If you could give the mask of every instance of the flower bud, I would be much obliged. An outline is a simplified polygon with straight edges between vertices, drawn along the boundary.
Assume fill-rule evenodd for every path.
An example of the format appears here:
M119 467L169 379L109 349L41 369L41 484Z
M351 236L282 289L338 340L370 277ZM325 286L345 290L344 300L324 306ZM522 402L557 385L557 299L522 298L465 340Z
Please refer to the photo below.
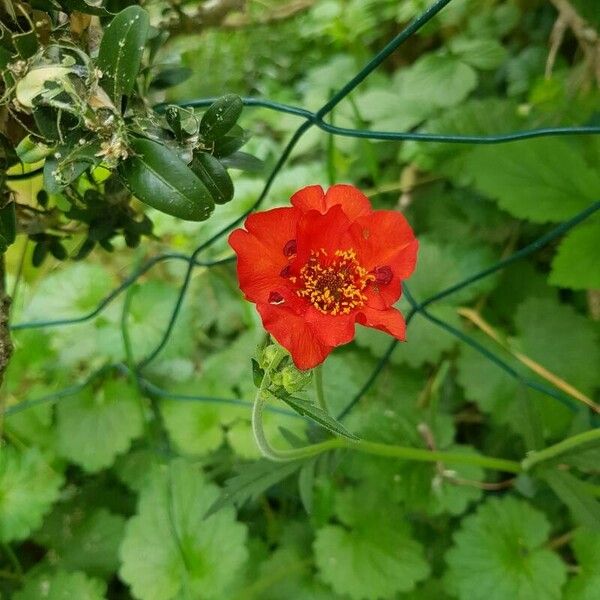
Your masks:
M312 371L302 371L298 369L292 364L285 366L281 372L282 384L286 392L290 394L302 391L311 383Z

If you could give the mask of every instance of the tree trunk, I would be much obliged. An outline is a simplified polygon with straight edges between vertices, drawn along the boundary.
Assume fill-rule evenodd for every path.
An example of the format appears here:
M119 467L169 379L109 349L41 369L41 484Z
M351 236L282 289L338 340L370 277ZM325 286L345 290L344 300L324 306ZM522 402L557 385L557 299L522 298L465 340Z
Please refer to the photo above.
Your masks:
M9 323L9 311L11 301L6 289L5 264L4 254L0 255L0 388L4 378L4 374L7 368L12 354L13 348L10 336Z

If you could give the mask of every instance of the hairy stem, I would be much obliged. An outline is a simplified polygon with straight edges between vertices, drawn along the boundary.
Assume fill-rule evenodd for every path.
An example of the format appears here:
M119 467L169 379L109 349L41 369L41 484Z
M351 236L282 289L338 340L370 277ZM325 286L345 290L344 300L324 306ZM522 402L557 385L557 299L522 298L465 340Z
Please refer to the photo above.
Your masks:
M455 452L435 451L416 448L391 445L361 440L355 440L342 437L333 438L319 443L297 448L282 450L273 448L268 441L265 434L262 421L262 416L265 403L268 396L268 390L271 380L271 375L285 356L285 351L281 350L273 359L266 371L255 399L252 415L252 428L257 445L264 457L274 461L281 462L305 459L329 451L337 449L349 449L368 454L386 457L425 462L443 462L447 464L467 464L480 466L485 468L513 473L520 473L522 468L519 462L480 455Z
M540 463L553 459L562 454L569 451L578 446L595 441L600 441L600 428L596 428L579 434L574 435L558 443L548 447L542 450L530 453L521 463L522 469L525 471L529 470Z

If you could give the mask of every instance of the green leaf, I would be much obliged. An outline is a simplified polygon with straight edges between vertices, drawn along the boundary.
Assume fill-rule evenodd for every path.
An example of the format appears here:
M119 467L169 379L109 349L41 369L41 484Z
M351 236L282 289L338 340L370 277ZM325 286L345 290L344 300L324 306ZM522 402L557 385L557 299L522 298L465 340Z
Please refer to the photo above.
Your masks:
M600 556L600 532L580 529L576 531L571 544L578 562L580 570L577 575L568 581L565 589L564 600L596 600L600 586L600 565L598 561L598 556Z
M11 446L4 446L0 454L0 541L8 542L27 538L31 531L40 526L43 517L57 499L63 482L63 477L52 469L38 449L34 448L19 452Z
M200 134L203 139L210 141L215 140L222 137L229 132L236 123L240 116L243 108L243 103L240 97L235 94L228 94L218 100L210 106L203 116L200 125Z
M357 439L355 435L347 431L343 425L318 406L307 400L283 394L279 398L288 405L300 415L308 417L326 429L335 434L351 439Z
M473 67L484 70L492 70L497 68L503 63L507 56L507 51L497 40L480 38L481 39L472 39L460 37L456 37L450 40L449 47L452 53L459 57L463 61Z
M103 73L101 84L117 107L120 107L121 96L131 94L140 68L144 47L148 33L149 25L149 17L147 11L138 6L129 6L117 14L105 29L101 42L97 62L97 66Z
M95 140L81 144L77 141L74 141L70 144L61 145L57 147L55 153L47 158L44 164L44 188L48 193L59 194L65 187L71 183L87 170L99 164L101 160L97 154L100 149L100 142Z
M190 166L191 170L201 179L211 194L213 199L216 204L223 204L230 201L233 197L234 191L233 183L225 168L220 161L209 154L201 152L195 155Z
M479 146L473 151L466 167L473 176L477 190L498 202L499 206L519 218L528 219L537 223L558 222L571 217L588 206L590 202L600 198L600 173L586 156L584 142L554 138L524 140L518 143L492 146Z
M353 600L374 600L391 597L399 592L412 590L418 581L425 579L430 569L424 558L422 546L411 538L406 518L397 506L392 505L383 497L378 497L368 488L348 489L338 494L336 501L336 514L343 525L328 525L318 530L314 542L315 562L322 580L331 585L337 594L345 594Z
M249 501L254 501L264 494L268 489L287 478L300 469L304 463L299 461L276 463L262 459L238 468L238 474L227 480L221 496L214 501L207 511L206 518L219 511L224 507L233 504L239 508Z
M587 528L600 531L600 502L594 498L586 488L585 484L571 474L567 472L554 469L543 469L541 475L549 485L562 502L568 506L576 522Z
M518 307L515 317L515 324L519 334L519 349L525 354L585 393L591 393L598 385L597 373L591 365L600 365L600 346L597 333L590 325L590 321L582 315L577 313L571 306L560 304L550 299L529 298Z
M205 514L218 495L218 487L205 481L200 471L180 458L154 471L140 496L137 513L127 524L125 537L120 552L122 563L119 576L131 587L133 596L147 600L171 600L182 598L204 598L217 600L226 597L224 591L232 582L247 559L245 526L235 521L235 513L229 506L205 519Z
M112 465L117 455L127 451L132 441L142 433L143 424L139 402L136 398L136 391L127 380L119 379L105 379L97 389L90 385L66 402L60 403L57 408L57 422L58 450L61 455L90 472L96 472Z
M164 423L170 438L180 452L201 456L208 454L220 447L225 438L224 430L221 424L222 414L221 406L213 403L203 402L185 402L173 400L169 400L168 395L165 400L161 401L160 408ZM209 393L205 394L200 383L185 383L174 387L172 392L191 395L212 395Z
M53 574L41 574L27 579L23 589L13 595L13 600L64 600L106 600L106 583L97 579L88 577L84 572L69 573L61 570Z
M155 89L162 90L179 84L186 80L191 76L193 71L189 67L175 66L168 66L161 69L152 79L150 83L150 87Z
M518 598L522 600L560 600L561 588L566 579L566 567L557 555L543 546L548 537L550 526L545 516L524 501L508 496L501 499L492 497L479 507L476 513L463 519L459 530L454 535L454 545L446 554L448 569L446 580L451 590L462 600L487 600L491 597L498 598Z
M430 53L417 60L411 68L407 70L402 81L403 95L409 98L413 96L434 106L444 108L456 105L463 101L477 85L478 78L475 70L469 65L455 57L448 54L434 54Z
M597 242L600 238L600 218L596 217L581 225L568 233L559 246L552 263L552 269L548 282L554 285L577 290L590 289L600 289L600 246Z
M81 570L98 577L107 578L117 571L119 565L118 558L118 549L124 533L125 521L124 517L114 514L103 508L91 510L89 506L73 503L58 504L52 513L45 519L43 527L34 536L35 542L52 550L52 566L70 571Z
M452 465L450 477L444 478L440 477L435 464L408 462L399 470L398 489L407 506L414 510L423 511L432 515L448 514L459 515L465 512L471 503L478 501L482 495L482 491L476 487L468 485L453 483L452 478L464 479L471 481L485 481L485 471L479 467L471 465ZM445 451L477 454L471 447L455 445L443 447ZM445 466L446 471L450 471L449 467Z
M32 164L40 161L53 151L53 148L41 142L33 140L31 135L27 135L19 143L15 149L17 155L22 162L28 164Z
M7 246L11 245L16 240L16 206L14 202L10 202L0 209L0 236L5 242Z
M210 193L202 182L174 152L161 144L145 138L135 138L129 141L134 153L119 166L119 174L130 189L141 201L169 215L191 221L199 221L206 220L214 209L214 202Z

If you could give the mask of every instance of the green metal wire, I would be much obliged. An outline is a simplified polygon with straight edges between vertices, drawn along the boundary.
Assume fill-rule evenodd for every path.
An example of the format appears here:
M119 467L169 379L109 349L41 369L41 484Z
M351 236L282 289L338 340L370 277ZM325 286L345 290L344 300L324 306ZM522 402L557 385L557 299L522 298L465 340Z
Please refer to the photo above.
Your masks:
M289 105L258 98L243 97L244 104L293 115L303 119L287 144L269 175L260 194L251 208L188 254L170 252L155 256L138 267L118 286L99 302L95 309L79 317L18 323L10 326L14 330L74 325L94 319L113 301L156 265L166 260L181 260L188 264L164 332L156 347L135 366L118 363L103 366L80 383L36 399L27 400L5 409L4 414L11 415L43 403L52 403L76 394L97 379L112 371L136 378L139 388L153 398L167 398L179 401L193 401L250 406L250 402L234 398L178 394L163 389L147 380L143 375L143 369L156 359L169 341L188 290L193 271L196 267L210 267L235 261L233 256L214 261L200 261L199 256L260 206L299 140L313 125L331 135L378 140L402 141L409 140L463 144L498 144L545 136L582 135L600 134L600 127L591 126L569 127L550 127L486 136L376 131L342 128L326 122L324 118L391 54L446 6L452 0L437 0L396 36L316 112ZM600 209L599 200L576 215L510 256L425 299L416 300L405 285L405 295L412 307L406 317L407 327L417 314L469 345L520 383L555 399L574 411L585 410L560 391L523 376L500 358L471 337L430 313L428 306L517 261L532 254L578 225ZM372 386L389 361L398 343L392 341L369 377L340 414L339 418L345 417ZM187 107L205 107L210 105L216 98L202 98L179 103ZM37 172L9 176L10 180L35 176ZM269 407L275 412L296 416L288 410ZM124 315L123 328L127 327ZM161 111L164 105L155 107ZM596 426L599 421L593 416Z

